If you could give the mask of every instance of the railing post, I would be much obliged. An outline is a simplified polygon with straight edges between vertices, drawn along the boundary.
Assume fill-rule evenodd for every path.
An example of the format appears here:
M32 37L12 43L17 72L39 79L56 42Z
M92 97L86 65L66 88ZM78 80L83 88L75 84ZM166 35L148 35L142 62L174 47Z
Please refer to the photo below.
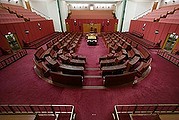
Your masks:
M54 109L52 105L51 104L51 108L54 115L56 115Z
M154 111L153 109L152 114L155 112L158 107L159 106L155 106Z
M137 104L134 108L133 113L134 114L137 108Z

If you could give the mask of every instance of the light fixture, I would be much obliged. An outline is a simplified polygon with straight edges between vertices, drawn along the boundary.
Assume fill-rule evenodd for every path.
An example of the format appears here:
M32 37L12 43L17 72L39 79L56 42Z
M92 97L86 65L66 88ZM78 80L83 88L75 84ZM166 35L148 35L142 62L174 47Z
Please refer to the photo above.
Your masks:
M42 24L39 23L36 25L40 26Z
M16 4L17 2L18 4L18 0L14 0Z
M29 31L27 30L25 30L25 34L29 34Z
M159 30L155 30L155 34L159 34Z
M111 21L107 20L107 26L109 26L109 22Z
M74 25L76 26L77 25L77 21L75 19L74 21Z
M171 1L169 0L165 0L165 4L166 4Z
M145 29L146 23L144 23L142 28L143 32Z
M92 5L90 5L89 9L92 10L94 10L94 6Z

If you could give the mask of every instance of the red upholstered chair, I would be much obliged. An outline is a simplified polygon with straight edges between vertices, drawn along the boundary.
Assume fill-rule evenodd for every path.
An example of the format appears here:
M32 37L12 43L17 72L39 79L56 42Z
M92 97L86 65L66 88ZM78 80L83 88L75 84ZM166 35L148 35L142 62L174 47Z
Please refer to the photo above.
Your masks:
M45 51L41 46L35 53L34 55L36 60L44 60L44 55Z

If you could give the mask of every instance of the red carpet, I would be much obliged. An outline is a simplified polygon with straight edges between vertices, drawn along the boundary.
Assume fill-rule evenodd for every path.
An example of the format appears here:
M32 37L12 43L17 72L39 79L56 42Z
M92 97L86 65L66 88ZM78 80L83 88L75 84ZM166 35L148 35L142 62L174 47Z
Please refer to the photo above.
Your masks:
M87 64L86 67L89 68L87 67L91 68L95 68L99 66L99 57L100 57L107 54L107 49L103 42L103 41L102 37L99 37L98 40L98 42L96 46L91 46L87 45L86 39L84 37L82 40L79 48L78 49L78 54L80 54L86 56L87 60Z
M86 69L88 69L84 72L85 74L85 76L92 76L92 78L89 78L91 79L85 77L84 80L84 81L83 85L86 86L103 86L103 81L102 76L100 79L99 77L101 76L101 72L99 67L100 66L99 63L99 58L102 56L107 54L107 49L101 36L100 38L99 36L98 41L98 42L96 46L91 46L87 45L86 39L84 37L82 40L80 46L78 50L78 54L80 54L86 56L87 60Z
M74 104L77 115L77 120L112 120L112 114L115 104L121 104L160 103L178 103L179 99L179 84L178 80L179 76L179 68L173 64L162 58L157 55L155 51L152 51L153 62L152 63L152 70L149 76L144 80L138 83L134 86L123 86L107 89L101 89L97 87L92 89L72 88L63 88L56 86L50 84L39 78L35 73L33 69L33 58L34 50L28 50L28 55L19 60L11 65L1 70L0 71L0 104ZM87 58L87 63L94 59L96 62L92 62L95 64L89 64L89 67L95 67L97 60L97 54L95 58L91 51L95 48L89 45L89 48L94 48L89 50L92 58ZM104 52L97 51L99 57ZM92 80L90 84L94 84ZM85 55L85 52L82 54Z

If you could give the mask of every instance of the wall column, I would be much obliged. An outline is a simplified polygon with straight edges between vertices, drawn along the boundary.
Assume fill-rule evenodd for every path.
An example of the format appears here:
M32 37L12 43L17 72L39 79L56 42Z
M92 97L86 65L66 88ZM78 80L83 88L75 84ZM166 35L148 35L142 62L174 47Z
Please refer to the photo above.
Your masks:
M64 32L63 27L62 19L60 7L60 3L59 0L57 0L58 11L60 20L60 24L62 32Z
M27 9L31 11L32 11L31 8L29 0L25 0L25 4Z
M122 13L121 22L120 26L121 24L120 28L120 32L122 32L123 25L124 21L125 13L127 0L123 0L123 4Z

